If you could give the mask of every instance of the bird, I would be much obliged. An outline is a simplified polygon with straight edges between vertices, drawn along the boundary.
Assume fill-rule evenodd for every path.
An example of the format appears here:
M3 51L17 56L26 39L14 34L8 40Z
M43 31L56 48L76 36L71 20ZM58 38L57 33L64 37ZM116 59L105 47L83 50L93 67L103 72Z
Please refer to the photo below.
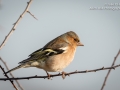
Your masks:
M77 46L85 46L81 43L80 39L77 34L73 31L69 31L57 37L46 44L46 45L30 54L28 58L18 63L19 65L16 67L6 72L6 74L10 72L18 69L21 68L35 67L41 69L43 69L47 74L50 79L50 74L47 72L60 72L58 73L62 72L63 76L64 79L65 75L65 72L62 70L65 68L73 61Z

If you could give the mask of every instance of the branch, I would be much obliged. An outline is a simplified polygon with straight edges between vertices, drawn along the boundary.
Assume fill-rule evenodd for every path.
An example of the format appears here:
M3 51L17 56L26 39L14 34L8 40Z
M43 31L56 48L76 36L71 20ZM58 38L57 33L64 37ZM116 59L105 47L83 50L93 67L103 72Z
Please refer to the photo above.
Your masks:
M38 20L30 11L26 11L32 16L34 17L32 18L36 18L34 19Z
M101 90L103 90L106 84L107 79L111 71L111 69L109 69L107 74L104 80L103 84L101 88ZM115 62L117 59L117 58L120 54L120 49L114 59L112 64L111 67L114 66Z
M8 71L9 71L9 69L5 61L0 57L0 59L5 66ZM22 86L21 86L17 80L15 80L18 86L21 90L24 90ZM13 74L10 72L11 77L14 78Z
M1 64L0 66L1 70L3 71L5 76L9 79L8 75L5 73L4 68L2 68ZM16 86L15 85L12 80L9 80L15 89L18 90Z
M104 67L96 69L90 70L78 71L76 70L75 72L65 73L65 76L68 76L66 75L70 76L72 74L83 73L94 72L103 70L114 69L120 66L120 63L119 65L111 66L113 67L108 67L104 68ZM43 79L48 78L50 77L48 76L40 76L34 75L36 76L25 77L11 78L0 78L0 80L5 80L3 81L10 80L15 80L28 79L28 80L34 78L45 78ZM51 75L49 76L52 77L62 76L64 74L59 74L61 73L57 74Z
M16 27L22 18L28 10L32 1L33 0L31 0L26 4L28 4L26 8L23 13L22 13L18 19L14 24L14 25L11 30L5 38L0 46L0 50L1 50L3 46L4 46L11 34L15 31Z

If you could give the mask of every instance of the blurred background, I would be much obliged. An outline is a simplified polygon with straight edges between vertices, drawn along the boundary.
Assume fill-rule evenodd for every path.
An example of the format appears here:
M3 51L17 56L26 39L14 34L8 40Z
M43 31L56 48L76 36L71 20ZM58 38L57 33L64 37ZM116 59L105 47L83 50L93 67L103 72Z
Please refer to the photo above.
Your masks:
M8 65L9 69L17 66L19 62L27 58L29 54L42 47L48 42L58 36L68 31L72 31L76 32L79 36L82 43L86 46L82 47L78 47L76 53L75 57L72 63L68 67L63 70L66 72L71 72L77 70L79 71L84 70L94 69L111 66L113 60L117 53L120 48L120 0L89 0L91 1L85 0L33 0L33 1L29 9L30 12L35 15L38 20L36 20L27 12L20 22L17 27L13 34L11 35L6 44L0 51L0 55L3 59ZM67 76L64 80L60 77L54 77L52 80L44 79L18 80L25 90L83 90L100 90L108 70L104 70L106 71L102 71L87 73L70 75L70 77ZM0 45L5 37L9 32L20 15L26 7L29 0L0 0ZM105 86L104 90L120 90L120 79L119 81L120 73L120 68L117 68L111 72ZM35 68L22 68L12 72L15 77L24 77L37 75L41 76L45 76L46 74L44 70ZM15 90L9 81L0 81L0 90ZM5 78L2 71L0 69L0 78ZM115 64L120 64L120 57L119 55ZM99 9L103 7L110 8L112 9ZM1 61L0 63L4 68L5 68ZM56 72L50 74L54 74L58 73Z

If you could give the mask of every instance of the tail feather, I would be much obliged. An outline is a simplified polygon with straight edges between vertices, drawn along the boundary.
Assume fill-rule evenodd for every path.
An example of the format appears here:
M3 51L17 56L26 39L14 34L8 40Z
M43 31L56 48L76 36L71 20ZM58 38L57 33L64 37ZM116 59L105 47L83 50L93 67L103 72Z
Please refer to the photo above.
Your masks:
M18 69L24 66L25 65L20 65L6 72L6 74L10 72Z

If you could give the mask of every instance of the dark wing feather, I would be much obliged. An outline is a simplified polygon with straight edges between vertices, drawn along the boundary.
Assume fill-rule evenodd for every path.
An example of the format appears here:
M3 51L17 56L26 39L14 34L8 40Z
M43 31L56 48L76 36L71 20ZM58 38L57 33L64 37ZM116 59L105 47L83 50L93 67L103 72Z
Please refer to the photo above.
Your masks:
M37 60L38 58L38 57L42 56L43 53L40 52L44 49L42 47L41 49L34 51L31 55L30 53L29 58L26 59L18 63L20 64L25 63L29 61Z
M63 34L64 35L61 35L56 38L52 40L48 43L42 48L38 50L37 50L31 54L30 54L28 59L22 61L19 63L25 63L31 61L37 60L41 60L46 59L46 57L52 56L55 55L60 54L64 52L65 51L59 48L64 48L68 46L69 42L68 44L67 36Z
M46 58L47 57L60 54L64 52L64 50L60 49L54 49L56 50L45 48L44 49L42 48L38 50L37 50L31 54L30 54L28 59L22 60L24 61L19 62L19 64L25 63L30 61L34 61L37 60L35 61L40 60L45 60Z
M29 55L30 57L36 54L41 52L43 49L44 48L41 48L35 51L31 54Z

